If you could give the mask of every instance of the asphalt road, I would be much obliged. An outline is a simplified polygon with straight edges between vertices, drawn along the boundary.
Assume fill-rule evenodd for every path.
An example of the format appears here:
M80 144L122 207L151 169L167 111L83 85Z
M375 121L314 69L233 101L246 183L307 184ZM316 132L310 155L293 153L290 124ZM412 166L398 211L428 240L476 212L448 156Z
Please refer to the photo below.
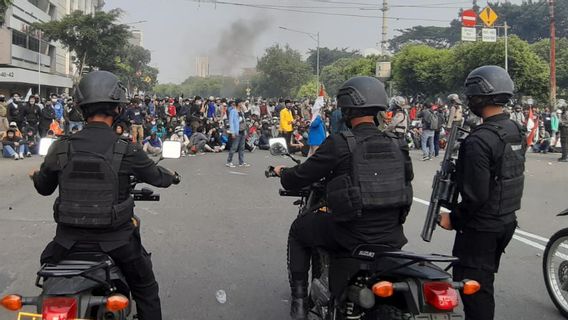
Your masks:
M264 176L264 168L270 164L292 164L288 159L270 157L267 152L259 151L245 155L253 167L230 169L224 166L226 154L211 154L195 157L163 161L165 165L183 174L183 184L161 191L162 201L158 203L137 203L136 212L142 219L142 239L148 250L152 252L154 267L160 286L165 320L197 319L288 319L288 292L285 244L289 227L296 214L292 199L279 197L277 193L279 185L277 179L267 180ZM568 224L568 218L559 218L554 215L567 207L566 190L568 178L568 165L556 162L557 154L542 155L528 154L527 177L522 210L518 213L521 230L508 248L496 281L497 319L562 319L547 295L541 270L543 248L547 237ZM40 157L19 161L0 159L0 286L0 295L16 292L26 296L39 293L34 284L41 250L53 236L55 225L52 220L52 204L55 197L43 197L36 194L26 172L40 164ZM419 236L427 207L421 200L416 200L405 227L409 242L405 250L423 252L450 253L454 232L437 231L431 244L424 243ZM414 184L416 198L425 200L429 199L432 177L439 161L421 162L419 153L413 153L416 178ZM221 289L227 292L227 301L224 305L217 302L215 292ZM0 319L16 319L15 315L0 310Z

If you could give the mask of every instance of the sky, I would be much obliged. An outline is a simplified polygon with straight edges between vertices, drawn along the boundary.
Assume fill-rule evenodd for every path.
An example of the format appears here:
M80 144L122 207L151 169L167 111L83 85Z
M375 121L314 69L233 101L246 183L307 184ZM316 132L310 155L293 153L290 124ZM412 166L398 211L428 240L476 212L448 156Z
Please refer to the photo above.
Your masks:
M308 50L316 47L316 42L307 35L280 29L284 27L314 34L320 32L320 47L357 49L362 51L368 48L378 48L381 40L382 12L378 10L382 5L382 0L156 0L106 0L105 9L121 8L124 12L121 21L143 31L143 46L152 52L152 65L160 70L158 79L160 83L179 83L196 73L196 56L209 56L211 74L237 75L244 67L254 67L266 48L275 44L288 45L298 50L306 57ZM447 26L452 19L456 18L460 8L471 8L472 0L388 0L391 7L388 12L388 38L397 34L397 30L419 25ZM485 7L487 0L478 0L478 6ZM226 3L235 3L248 5L231 5ZM518 4L522 0L510 0ZM312 12L322 12L328 14L318 14Z

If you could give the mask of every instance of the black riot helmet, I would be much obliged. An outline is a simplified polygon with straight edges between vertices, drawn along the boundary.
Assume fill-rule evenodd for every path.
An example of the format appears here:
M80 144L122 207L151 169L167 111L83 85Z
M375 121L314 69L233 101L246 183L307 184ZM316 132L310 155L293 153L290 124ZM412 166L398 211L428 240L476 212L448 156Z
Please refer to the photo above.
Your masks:
M350 120L354 118L366 116L377 116L378 112L387 110L388 104L387 94L383 83L377 79L372 77L354 77L344 83L337 93L337 107L340 108L344 119L348 127L350 127Z
M467 97L469 107L476 115L481 116L481 109L486 106L491 105L503 106L509 103L514 91L514 84L506 70L498 66L489 65L480 67L472 71L468 76L465 82L465 88L464 93Z
M118 106L129 102L126 96L126 89L117 76L110 72L106 71L93 71L84 76L75 88L74 94L74 98L85 119L95 114L100 113L112 116L118 116L115 110Z

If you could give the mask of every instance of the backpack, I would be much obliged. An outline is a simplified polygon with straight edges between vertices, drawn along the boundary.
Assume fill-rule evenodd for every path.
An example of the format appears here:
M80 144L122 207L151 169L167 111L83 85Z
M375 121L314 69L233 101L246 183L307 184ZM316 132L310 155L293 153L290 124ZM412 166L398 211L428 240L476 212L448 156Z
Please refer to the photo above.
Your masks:
M403 139L399 139L394 133L385 132L357 140L351 131L345 131L340 134L347 140L351 156L351 173L338 176L329 182L326 189L328 205L336 221L350 221L361 217L364 211L379 211L383 209L402 208L409 208L412 203L413 195L412 187L409 182L411 174L408 170L410 166L404 156L402 150L408 148ZM405 219L407 211L401 217L401 223Z
M123 157L127 150L128 142L118 139L105 154L101 154L84 150L77 150L73 147L72 138L65 138L57 146L56 154L60 168L59 181L59 195L54 206L54 220L59 224L71 227L91 229L101 229L118 227L131 219L133 214L134 200L130 197L119 204L119 183L118 174Z
M428 129L431 130L438 130L441 128L441 124L440 123L439 118L436 113L433 112L429 110L428 113L428 117L426 117L424 118Z

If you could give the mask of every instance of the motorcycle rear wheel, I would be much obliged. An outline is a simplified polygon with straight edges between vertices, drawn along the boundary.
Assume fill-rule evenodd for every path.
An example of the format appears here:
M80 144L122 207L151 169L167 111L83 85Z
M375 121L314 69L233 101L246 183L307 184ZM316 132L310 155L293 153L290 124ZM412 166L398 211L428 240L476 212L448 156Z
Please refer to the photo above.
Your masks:
M568 318L568 291L565 289L568 288L568 228L559 231L552 236L547 244L544 254L543 261L543 273L547 291L553 302L562 315L566 318Z

